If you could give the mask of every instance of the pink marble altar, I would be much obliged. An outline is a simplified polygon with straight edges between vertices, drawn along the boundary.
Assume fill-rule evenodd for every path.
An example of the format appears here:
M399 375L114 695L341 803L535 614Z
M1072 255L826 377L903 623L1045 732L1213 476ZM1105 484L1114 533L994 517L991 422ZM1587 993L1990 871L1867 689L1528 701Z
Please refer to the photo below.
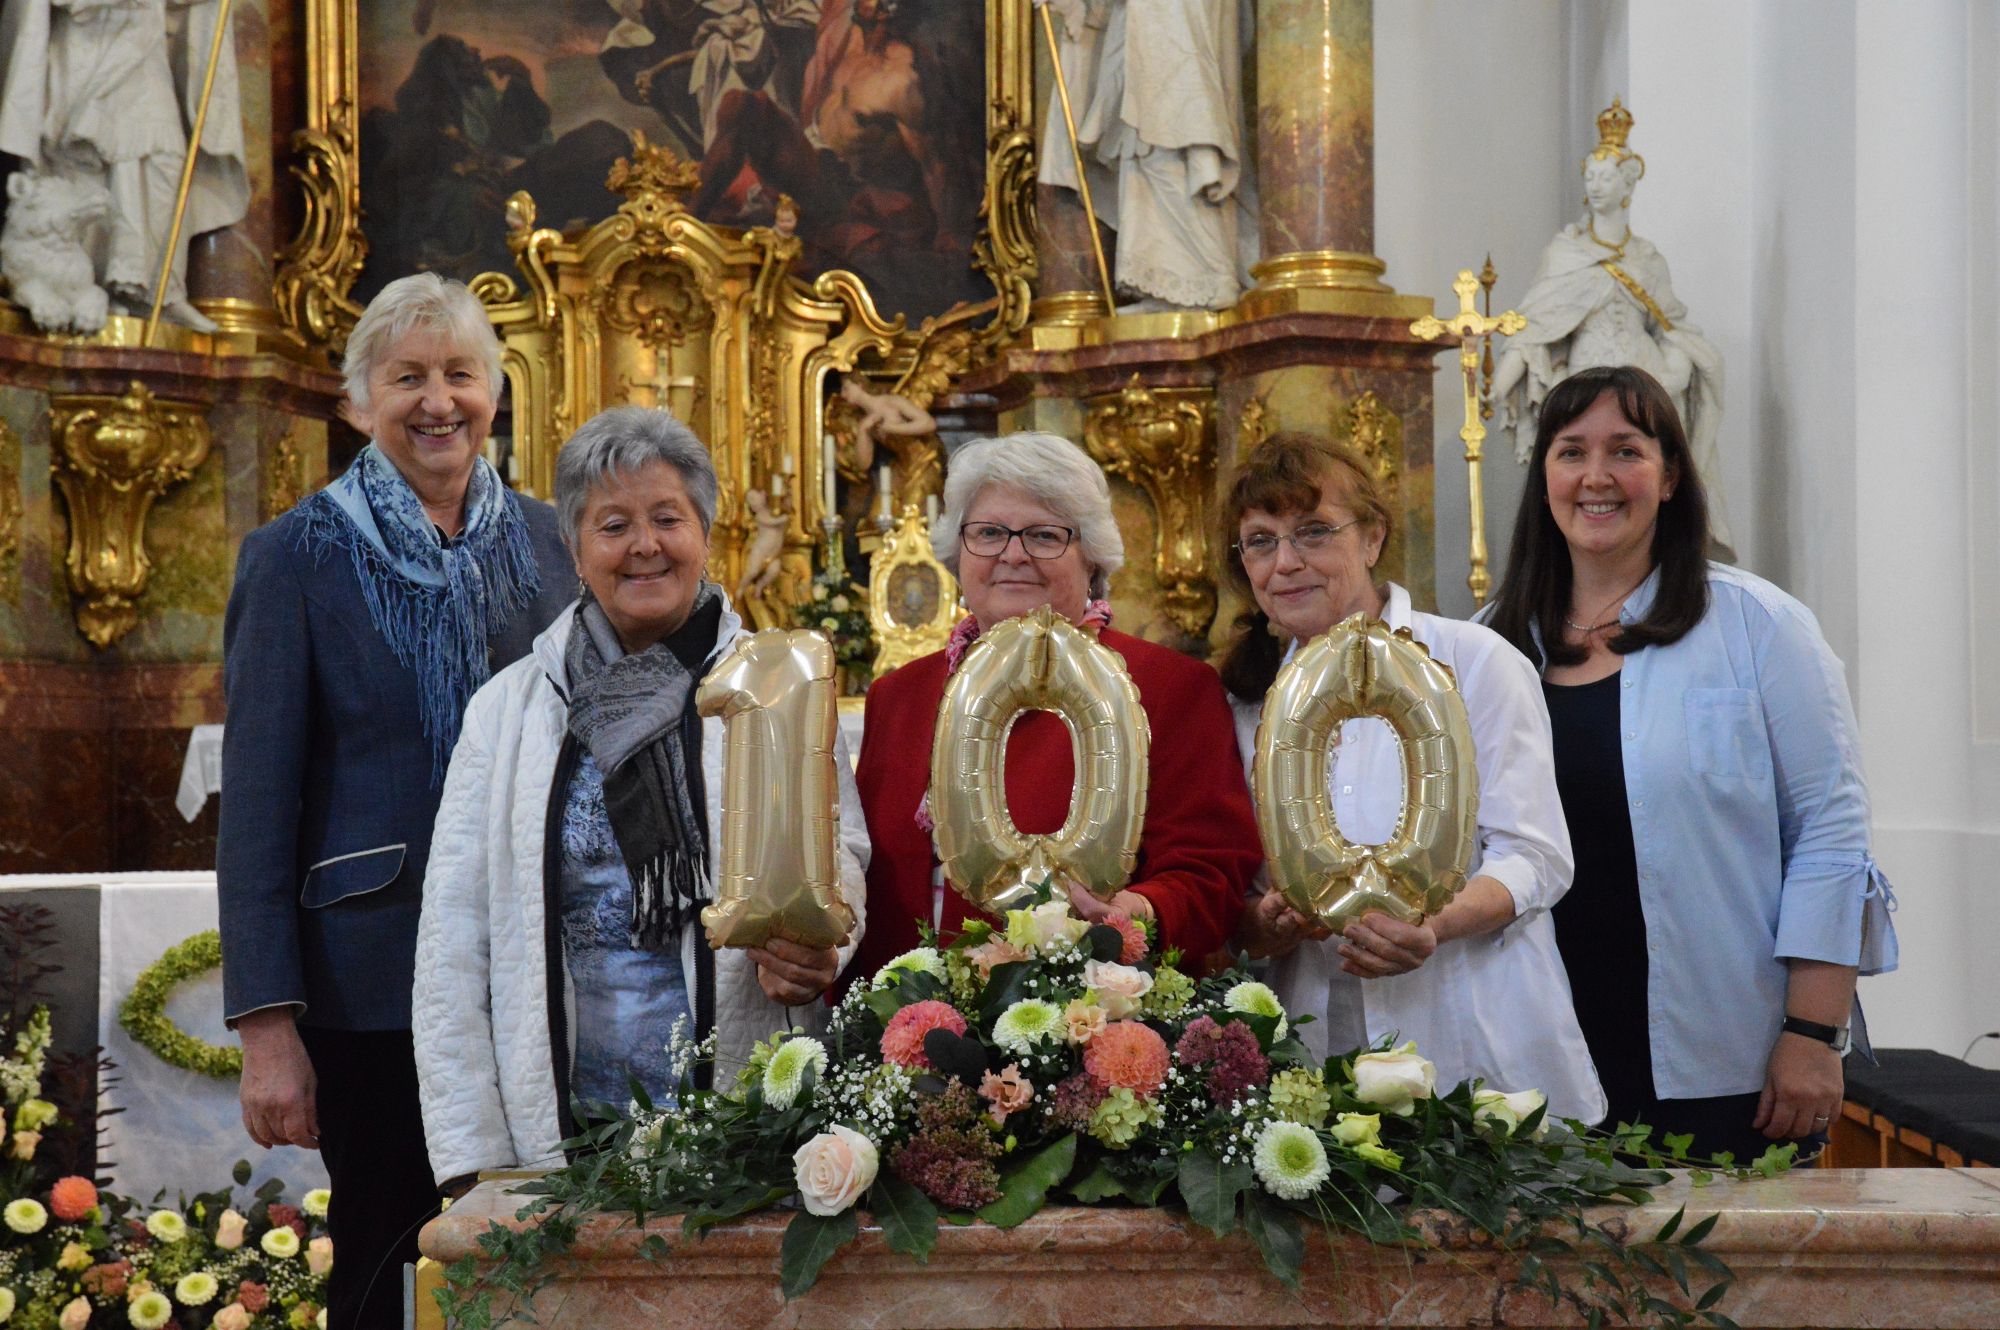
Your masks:
M1242 1236L1220 1242L1168 1212L1056 1207L1013 1230L945 1227L927 1266L890 1251L872 1226L831 1262L809 1295L787 1304L778 1289L778 1251L786 1215L766 1215L684 1241L674 1219L637 1229L610 1217L587 1223L569 1269L538 1299L536 1313L544 1327L729 1330L733 1327L993 1327L1574 1325L1577 1317L1532 1295L1510 1291L1513 1264L1450 1226L1438 1225L1434 1251L1374 1247L1357 1239L1311 1240L1302 1287L1293 1293L1268 1275ZM1668 1187L1651 1206L1615 1210L1635 1234L1650 1234L1684 1202L1691 1222L1712 1211L1722 1216L1704 1246L1732 1266L1738 1281L1720 1307L1743 1327L2000 1327L2000 1176L1983 1170L1804 1170L1770 1181ZM496 1180L482 1184L424 1231L422 1250L442 1264L478 1254L477 1238L495 1218L511 1224L518 1201ZM659 1264L641 1259L637 1247L650 1232L664 1236L671 1250Z

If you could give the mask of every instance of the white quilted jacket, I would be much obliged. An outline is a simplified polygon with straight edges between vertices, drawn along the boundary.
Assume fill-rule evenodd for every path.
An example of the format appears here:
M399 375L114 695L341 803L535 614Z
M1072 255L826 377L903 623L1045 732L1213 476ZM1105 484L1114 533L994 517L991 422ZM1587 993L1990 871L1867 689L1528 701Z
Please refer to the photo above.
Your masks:
M424 889L413 997L413 1033L429 1155L439 1182L477 1171L559 1163L562 1134L553 1062L544 871L545 833L556 766L567 725L565 649L576 611L572 605L538 637L531 653L494 676L471 700L448 772ZM744 1063L752 1042L792 1023L823 1024L826 1010L819 1002L788 1010L765 997L745 953L726 949L714 958L718 1085ZM844 744L835 755L840 784L843 894L859 922L839 960L844 970L861 935L869 843ZM716 875L723 782L723 721L709 717L702 726L711 877ZM742 634L741 620L725 602L714 660ZM683 972L694 975L694 946L707 944L697 928L683 932ZM567 973L562 977L565 1011L572 1010Z

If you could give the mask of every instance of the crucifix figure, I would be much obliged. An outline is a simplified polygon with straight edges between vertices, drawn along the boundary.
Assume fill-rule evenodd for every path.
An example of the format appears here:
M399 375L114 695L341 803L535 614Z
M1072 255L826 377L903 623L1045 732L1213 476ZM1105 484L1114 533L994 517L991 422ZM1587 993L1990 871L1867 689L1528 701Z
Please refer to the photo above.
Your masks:
M692 423L692 413L705 395L705 391L697 378L691 375L672 376L669 348L650 347L654 372L649 379L635 380L626 375L620 378L625 391L627 404L640 404L671 411L684 422ZM677 409L668 395L675 389L686 390L685 410ZM634 403L633 394L637 392L649 393L651 398L650 402Z
M1480 352L1487 338L1496 332L1506 336L1516 335L1528 326L1524 317L1511 309L1497 316L1482 316L1475 307L1475 299L1481 288L1480 278L1467 268L1459 272L1452 286L1461 304L1458 313L1446 321L1429 315L1410 324L1411 334L1428 342L1449 334L1458 339L1464 391L1464 424L1459 432L1468 469L1470 535L1468 584L1476 606L1484 604L1491 584L1485 538L1481 468L1486 430L1481 408Z

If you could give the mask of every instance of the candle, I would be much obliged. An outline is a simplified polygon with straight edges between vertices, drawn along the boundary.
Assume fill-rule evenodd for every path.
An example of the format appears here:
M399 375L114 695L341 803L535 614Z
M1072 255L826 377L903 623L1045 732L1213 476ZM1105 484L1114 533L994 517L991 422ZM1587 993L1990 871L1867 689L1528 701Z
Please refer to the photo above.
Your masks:
M926 525L935 528L939 514L939 497L935 494L926 495Z
M894 506L891 469L883 466L878 472L878 521L886 525L894 522Z
M787 480L788 472L782 468L770 477L770 489L773 500L780 503L785 498L787 490Z
M827 433L823 437L822 462L823 480L823 514L830 518L836 514L836 472L834 435Z
M778 466L779 473L786 476L792 475L794 471L794 463L791 455L787 452L780 456Z

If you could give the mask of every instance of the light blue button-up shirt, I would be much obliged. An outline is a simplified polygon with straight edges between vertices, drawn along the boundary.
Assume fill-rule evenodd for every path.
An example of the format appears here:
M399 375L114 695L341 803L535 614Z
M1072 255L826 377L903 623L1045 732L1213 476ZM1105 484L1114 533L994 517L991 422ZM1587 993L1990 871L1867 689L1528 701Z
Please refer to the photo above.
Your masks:
M1870 855L1868 801L1859 758L1857 729L1842 668L1808 608L1770 583L1729 565L1709 565L1710 608L1693 630L1674 644L1646 648L1623 657L1620 689L1623 762L1647 938L1649 1030L1655 1091L1662 1098L1708 1097L1759 1091L1784 1009L1790 958L1854 965L1865 975L1893 969L1898 961L1889 887ZM1627 601L1620 622L1643 620L1659 589L1657 569Z

